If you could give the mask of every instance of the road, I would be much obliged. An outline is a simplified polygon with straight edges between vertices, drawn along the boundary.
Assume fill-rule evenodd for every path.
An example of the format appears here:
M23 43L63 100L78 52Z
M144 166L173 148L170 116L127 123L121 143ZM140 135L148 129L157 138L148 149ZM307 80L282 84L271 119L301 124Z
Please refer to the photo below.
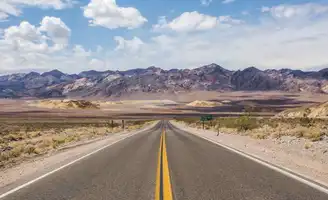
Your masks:
M3 198L3 200L62 200L66 199L73 200L144 200L148 199L181 200L269 200L328 200L328 195L282 174L198 137L175 128L167 122L162 121L153 128L121 141L91 156L86 158L21 189Z

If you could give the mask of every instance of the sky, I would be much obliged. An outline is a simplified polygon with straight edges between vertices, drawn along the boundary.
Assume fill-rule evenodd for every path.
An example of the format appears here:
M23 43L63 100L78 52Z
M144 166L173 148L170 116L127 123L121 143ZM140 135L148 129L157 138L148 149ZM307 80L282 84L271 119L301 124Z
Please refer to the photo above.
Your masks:
M155 66L165 69L180 68L195 68L207 64L216 63L228 69L235 70L253 66L262 69L275 69L286 68L308 70L317 70L328 66L328 0L148 0L0 0L0 74L36 71L41 72L57 69L67 73L76 73L87 70L122 70Z

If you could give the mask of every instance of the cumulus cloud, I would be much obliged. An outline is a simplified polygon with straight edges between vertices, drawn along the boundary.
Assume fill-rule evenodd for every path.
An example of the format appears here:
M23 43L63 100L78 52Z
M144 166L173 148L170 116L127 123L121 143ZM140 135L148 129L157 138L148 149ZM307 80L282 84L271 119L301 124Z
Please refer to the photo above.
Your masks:
M230 16L222 16L216 17L208 15L202 14L196 11L192 11L194 12L186 12L182 14L178 17L169 22L167 20L165 16L160 17L157 24L153 26L154 31L168 30L172 30L178 32L183 32L202 31L212 29L219 25L228 25L237 24L241 23L241 21L236 19L234 19Z
M117 45L118 46L114 49L117 50L124 50L130 52L135 52L139 50L140 48L144 43L140 38L136 37L134 37L130 40L124 39L123 37L119 36L115 36L114 39L116 41Z
M18 16L22 13L21 8L24 7L39 7L44 9L51 8L58 10L66 8L71 6L75 2L72 0L2 0L0 3L0 20L2 20L7 19L10 15L13 16Z
M300 17L302 18L315 17L319 15L326 14L328 13L328 5L324 5L313 3L309 3L305 4L291 5L286 4L270 7L262 7L262 12L267 12L271 14L274 18L279 19L290 19Z
M62 20L58 18L45 16L41 22L39 28L33 25L26 21L21 22L19 26L11 26L4 30L4 34L3 38L2 43L8 45L12 49L18 52L20 51L29 52L38 52L57 51L62 49L67 46L70 35L70 30Z
M37 27L36 27L25 21L24 21L18 26L12 26L4 30L4 37L3 35L4 40L1 41L3 44L9 47L13 50L15 51L32 52L39 52L46 51L48 50L48 46L46 42L46 37L40 33L40 32Z
M161 32L161 35L153 36L150 41L145 41L140 50L134 53L120 52L113 53L111 57L111 63L115 66L119 66L125 68L136 66L147 66L154 65L166 68L183 68L195 67L214 62L231 69L238 69L250 66L256 66L263 69L268 68L278 68L311 69L317 66L328 66L328 58L326 55L326 48L328 44L328 16L325 15L322 9L316 10L312 8L310 14L318 16L312 20L302 20L301 23L295 22L285 23L286 20L279 20L269 12L271 17L262 14L258 23L252 23L237 21L233 22L240 24L237 26L231 26L227 29L223 29L218 25L218 21L224 24L226 21L231 22L232 18L228 16L215 17L217 25L212 28L206 29L196 34L184 34L185 31L190 31L199 30L198 26L199 20L191 20L193 21L183 20L182 27L176 28L178 20L168 22L167 17L161 17L154 29L166 29L175 30L177 34L170 34L170 32ZM307 4L291 6L296 8L309 6Z
M59 46L64 47L68 44L68 40L70 36L71 32L71 31L66 25L60 18L45 16L47 17L44 17L39 28L39 31L45 32L54 43L57 44L57 48Z
M4 38L7 40L28 40L34 42L32 41L37 41L41 40L42 36L38 29L33 25L26 21L24 21L18 26L12 26L6 29L5 28Z
M148 20L142 16L140 12L136 8L130 7L121 7L116 4L116 0L91 0L87 6L83 7L84 11L84 16L90 19L89 21L90 25L95 26L100 26L111 29L122 28L126 28L130 29L137 28L144 24Z
M89 60L92 56L92 52L83 48L82 46L76 45L71 49L68 48L67 42L70 36L70 30L61 19L52 17L45 16L39 25L35 26L26 21L21 22L18 26L11 26L1 32L0 43L0 73L19 72L33 70L43 71L55 68L62 69L66 71L74 70L73 65L82 68L87 69Z

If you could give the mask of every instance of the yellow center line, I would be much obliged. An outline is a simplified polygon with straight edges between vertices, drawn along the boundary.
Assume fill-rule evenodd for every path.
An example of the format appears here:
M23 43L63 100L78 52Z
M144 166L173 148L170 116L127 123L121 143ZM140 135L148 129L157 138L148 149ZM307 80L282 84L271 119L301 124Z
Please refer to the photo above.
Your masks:
M160 200L161 198L160 190L161 184L161 180L160 176L161 172L161 158L162 146L162 142L163 136L161 133L160 141L160 145L158 153L158 163L157 167L156 182L156 183L155 200Z
M171 200L173 199L172 195L172 191L170 179L168 163L167 154L166 146L166 142L165 131L163 133L163 168L163 188L164 188L163 192L164 200Z
M163 129L160 140L160 145L158 155L158 162L156 178L156 183L155 200L173 200L172 193L169 171L167 155L166 146L166 141L165 132Z

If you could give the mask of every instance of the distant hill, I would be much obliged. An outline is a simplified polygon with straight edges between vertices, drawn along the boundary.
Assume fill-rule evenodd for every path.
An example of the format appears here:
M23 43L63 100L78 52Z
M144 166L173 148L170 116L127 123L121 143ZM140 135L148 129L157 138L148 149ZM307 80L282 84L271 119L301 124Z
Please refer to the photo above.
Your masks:
M328 93L328 69L324 69L319 71L305 72L298 70L285 69L277 70L260 70L255 67L250 67L242 70L232 71L224 68L216 64L211 64L193 69L178 69L164 70L154 66L142 69L140 68L123 71L85 71L78 74L65 74L57 70L54 70L41 74L34 72L26 74L22 73L0 76L0 98L7 98L35 97L39 98L62 97L118 97L126 95L132 95L135 93L141 93L162 94L204 90L205 91L267 91L274 90L292 92L301 92Z
M325 103L322 103L310 106L302 107L298 108L288 109L276 115L276 117L291 118L301 118L305 116L309 117L310 118L328 118L328 102L323 102Z

